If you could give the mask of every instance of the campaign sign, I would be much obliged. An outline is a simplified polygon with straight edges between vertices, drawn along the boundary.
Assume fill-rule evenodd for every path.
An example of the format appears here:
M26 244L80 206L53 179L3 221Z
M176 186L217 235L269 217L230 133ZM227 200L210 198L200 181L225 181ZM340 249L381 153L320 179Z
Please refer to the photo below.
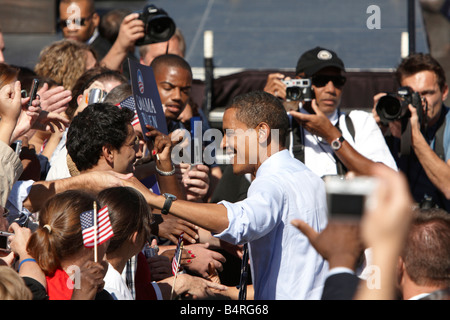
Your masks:
M148 131L145 125L149 125L154 127L163 134L168 134L167 124L156 83L152 68L141 64L133 60L128 59L128 61L130 72L131 85L136 107L136 111L142 128L145 139L149 139L145 135Z

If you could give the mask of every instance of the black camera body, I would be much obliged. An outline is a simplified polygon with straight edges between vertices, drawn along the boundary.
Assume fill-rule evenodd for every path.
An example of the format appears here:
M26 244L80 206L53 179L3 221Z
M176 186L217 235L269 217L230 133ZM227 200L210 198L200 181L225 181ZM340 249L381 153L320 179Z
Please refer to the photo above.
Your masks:
M311 80L306 78L307 79L300 79L282 80L286 85L286 101L302 101L306 102L314 100L314 93L311 84L312 84Z
M414 91L409 87L401 87L394 93L390 93L380 98L376 106L376 111L380 118L381 124L386 125L390 122L404 118L410 118L410 112L408 106L410 103L416 109L418 114L420 123L422 123L423 115L422 100L419 93Z
M168 41L172 36L175 32L176 26L174 22L163 9L157 7L153 5L149 5L144 7L143 11L139 13L139 19L143 21L145 25L145 36L142 38L137 40L136 43L137 46Z

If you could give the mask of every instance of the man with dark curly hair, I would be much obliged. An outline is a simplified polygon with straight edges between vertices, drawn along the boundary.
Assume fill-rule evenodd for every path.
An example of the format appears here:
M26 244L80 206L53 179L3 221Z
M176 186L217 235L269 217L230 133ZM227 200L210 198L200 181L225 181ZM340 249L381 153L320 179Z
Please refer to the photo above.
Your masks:
M74 118L68 132L67 145L68 153L80 172L91 170L113 170L119 173L132 173L134 170L134 163L136 159L143 156L139 149L139 141L131 124L135 114L129 109L125 108L121 109L115 106L108 104L97 103L89 106Z

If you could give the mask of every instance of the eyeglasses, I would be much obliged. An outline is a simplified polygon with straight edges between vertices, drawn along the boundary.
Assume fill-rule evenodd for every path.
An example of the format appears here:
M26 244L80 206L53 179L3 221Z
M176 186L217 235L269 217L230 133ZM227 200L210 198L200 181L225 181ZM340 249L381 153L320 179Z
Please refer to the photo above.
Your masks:
M331 81L336 88L340 88L343 87L346 82L346 77L342 76L321 75L317 75L312 77L312 84L317 87L323 87L325 86Z
M85 26L87 21L88 21L92 18L93 14L92 12L88 17L84 17L77 19L71 19L61 20L58 22L58 26L62 29L63 29L66 27L70 28L72 26L76 27Z

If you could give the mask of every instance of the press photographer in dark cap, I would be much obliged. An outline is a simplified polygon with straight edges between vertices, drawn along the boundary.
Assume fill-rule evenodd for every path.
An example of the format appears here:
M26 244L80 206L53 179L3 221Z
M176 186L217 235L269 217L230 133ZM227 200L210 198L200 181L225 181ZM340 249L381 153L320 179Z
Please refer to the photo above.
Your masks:
M378 126L370 113L359 110L353 110L347 115L340 111L341 98L346 80L344 63L333 50L317 47L303 53L297 62L295 79L291 79L280 73L269 74L264 90L283 100L291 120L291 130L288 144L291 155L303 162L313 171L321 177L338 174L343 175L350 171L358 175L369 175L371 167L380 163L397 170L396 164Z

